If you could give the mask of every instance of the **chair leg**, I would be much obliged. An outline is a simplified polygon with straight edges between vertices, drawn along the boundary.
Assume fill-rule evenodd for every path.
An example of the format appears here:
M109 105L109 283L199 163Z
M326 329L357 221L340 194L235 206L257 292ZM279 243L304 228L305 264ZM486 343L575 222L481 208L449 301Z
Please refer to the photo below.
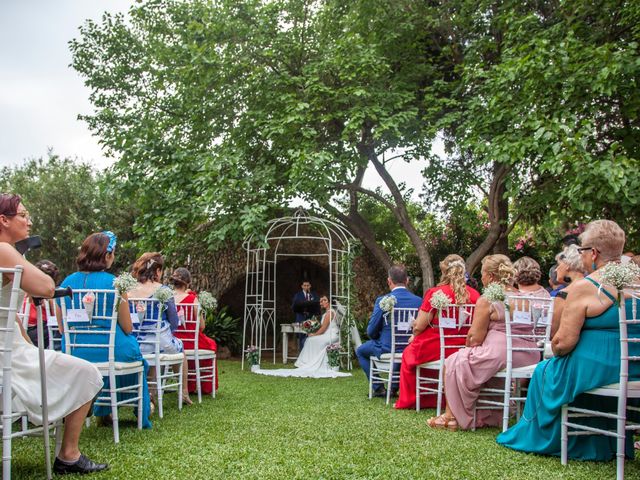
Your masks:
M202 404L202 389L201 384L200 365L199 358L196 356L194 359L195 374L196 380L196 385L198 398L198 402Z
M163 418L163 396L162 373L162 366L158 364L155 369L156 383L156 396L158 404L158 412L159 418Z
M561 411L561 465L567 465L568 461L568 428L567 424L568 420L568 405L563 405Z
M441 415L441 408L442 400L444 389L444 364L441 364L439 368L437 388L438 389L437 394L437 398L436 415L439 416Z
M185 359L182 363L179 364L178 373L178 407L179 411L181 411L183 406L183 382L184 366L186 363L186 356Z
M369 399L371 400L373 397L373 373L372 369L370 369L369 382Z
M58 421L58 422L55 427L55 434L54 432L55 440L55 447L54 451L55 453L55 457L57 457L60 451L62 443L63 427L62 421Z
M617 460L617 480L624 480L625 452L625 445L626 435L633 435L632 433L626 431L626 401L624 407L618 408L617 429L617 450L616 454Z
M138 373L138 409L137 426L138 430L142 430L143 426L144 414L145 416L144 407L144 374L145 376L144 369Z
M217 357L212 358L212 375L211 379L212 385L212 398L215 398L216 394L216 382L217 374L216 376L217 366Z
M420 412L421 407L420 402L421 404L420 380L421 376L420 378L421 367L417 365L416 370L416 402L416 412Z
M511 382L509 378L505 378L504 394L503 399L503 419L502 430L503 432L507 430L509 425L510 401L511 393Z
M387 405L390 403L392 384L393 386L393 377L394 365L392 361L389 366L389 369L387 383L386 400L385 404Z
M119 426L118 415L117 398L117 394L116 390L117 386L115 376L111 377L110 375L110 387L109 385L110 395L111 409L113 430L114 436L114 443L119 443Z
M11 444L12 440L11 435L11 430L12 426L11 419L11 411L4 413L2 417L3 431L2 429L3 437L2 462L3 464L3 480L10 480L11 476Z

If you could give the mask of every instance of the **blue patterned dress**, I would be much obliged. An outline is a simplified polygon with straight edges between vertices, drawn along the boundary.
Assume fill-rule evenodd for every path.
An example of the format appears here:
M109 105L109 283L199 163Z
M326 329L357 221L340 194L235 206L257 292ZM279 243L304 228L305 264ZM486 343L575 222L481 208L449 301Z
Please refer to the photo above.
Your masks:
M561 406L569 403L579 407L600 410L608 408L615 413L617 402L616 398L607 399L583 393L589 390L619 381L620 353L619 320L618 306L614 304L598 316L586 318L576 348L566 356L554 357L538 364L531 381L523 414L519 422L497 437L497 443L519 451L559 456L561 449ZM596 435L583 436L570 436L568 443L568 458L584 460L606 461L616 457L616 442L615 438ZM597 427L615 427L615 423L607 419L594 418L582 421L586 424ZM636 362L629 362L630 380L640 380L640 365ZM627 434L626 455L630 458L634 457L633 434ZM628 325L628 337L640 337L640 325ZM640 355L640 344L629 343L629 355ZM631 315L632 300L626 301L627 317ZM597 287L601 286L592 279L586 278ZM610 299L615 300L606 290L602 290Z
M145 367L143 393L143 428L151 428L152 424L149 420L150 410L150 400L147 382L148 363L143 358L138 344L134 336L126 334L121 328L119 324L116 324L115 349L114 348L115 362L126 362L143 361ZM70 275L61 283L61 287L69 286L73 289L113 289L114 276L106 272L77 272ZM107 350L102 348L75 348L74 355L94 363L107 361ZM137 384L137 374L117 377L118 387ZM109 338L105 335L87 335L87 343L106 343ZM111 408L106 406L94 406L94 416L105 416L111 414ZM104 320L96 319L91 323L108 331L111 323ZM110 311L113 307L114 295L107 295L107 302L106 311ZM71 299L65 298L67 308L71 308ZM109 381L108 377L104 377L105 387L108 387ZM124 395L133 395L127 392L119 394L119 400ZM102 311L102 306L99 302L97 311ZM97 301L102 302L105 297L99 297ZM66 351L63 339L63 351Z

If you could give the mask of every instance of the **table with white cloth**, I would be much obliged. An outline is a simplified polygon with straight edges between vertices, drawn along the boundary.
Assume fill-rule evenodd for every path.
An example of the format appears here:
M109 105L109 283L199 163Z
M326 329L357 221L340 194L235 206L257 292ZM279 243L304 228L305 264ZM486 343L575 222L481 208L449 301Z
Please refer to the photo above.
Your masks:
M305 333L301 327L301 323L291 323L289 324L281 324L282 340L282 348L283 364L287 363L288 359L297 359L297 356L288 356L288 338L289 334Z

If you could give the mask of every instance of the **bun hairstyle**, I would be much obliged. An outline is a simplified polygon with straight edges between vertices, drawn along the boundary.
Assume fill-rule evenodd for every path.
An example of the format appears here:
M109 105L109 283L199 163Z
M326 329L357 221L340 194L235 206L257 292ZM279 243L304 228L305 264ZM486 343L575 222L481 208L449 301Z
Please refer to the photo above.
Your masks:
M464 261L459 255L451 254L440 262L440 269L442 273L440 280L439 285L450 285L454 292L456 304L466 303L469 298L468 292L466 288L466 277L465 279L466 267Z
M35 265L35 267L42 271L53 279L55 284L57 285L59 277L59 269L54 263L49 260L39 260Z
M191 275L188 269L180 267L175 269L169 279L169 283L179 288L188 288L191 283Z
M505 287L509 287L513 285L516 274L516 270L508 257L501 254L497 254L493 255L488 255L482 259L482 270L487 273L493 276L494 281Z
M537 261L536 261L530 257L525 256L513 263L513 266L516 270L516 277L515 282L519 285L525 286L538 284L542 276L541 268Z
M157 273L159 269L163 269L164 265L164 257L158 252L146 252L137 259L133 265L132 270L132 275L141 283L145 283L148 281L157 281Z

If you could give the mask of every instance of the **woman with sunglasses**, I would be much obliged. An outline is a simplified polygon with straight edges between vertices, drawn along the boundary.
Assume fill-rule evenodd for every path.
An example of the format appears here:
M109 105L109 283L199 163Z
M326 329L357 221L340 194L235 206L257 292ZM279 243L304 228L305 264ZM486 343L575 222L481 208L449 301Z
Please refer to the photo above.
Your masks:
M620 358L619 317L615 288L600 283L601 269L610 262L620 262L626 235L614 221L598 220L588 224L580 238L582 246L577 249L588 276L573 283L567 297L557 331L552 339L552 347L555 357L542 362L537 366L529 386L524 412L519 422L497 438L498 443L519 451L559 456L561 448L561 407L565 404L573 404L582 408L602 410L607 408L606 399L581 393L619 381ZM568 456L574 459L604 461L614 458L616 454L616 442L598 434L571 438L568 445ZM629 362L629 380L640 380L640 365L636 362ZM634 458L633 435L627 435L626 454L629 458ZM628 337L640 338L640 325L628 325ZM629 355L640 355L640 344L629 343ZM631 315L631 299L626 301L627 315ZM585 419L585 423L600 419Z
M98 369L89 362L50 350L45 350L47 380L48 421L56 421L64 417L64 434L61 448L54 463L54 471L59 474L72 473L90 473L106 469L108 465L95 463L79 451L79 438L93 399L103 386L102 377ZM53 279L24 259L15 248L15 243L28 237L32 226L29 214L17 195L2 193L0 197L0 268L13 268L19 265L24 268L21 280L21 290L32 296L46 298L53 296L55 285ZM31 342L18 321L14 324L11 369L15 408L27 411L30 423L42 425L41 393L38 350ZM0 298L1 306L7 308L11 294L11 280L8 275L2 275L3 284ZM0 313L6 322L7 311L3 309ZM0 344L4 344L4 333L0 331ZM2 365L3 356L0 356L0 373Z

